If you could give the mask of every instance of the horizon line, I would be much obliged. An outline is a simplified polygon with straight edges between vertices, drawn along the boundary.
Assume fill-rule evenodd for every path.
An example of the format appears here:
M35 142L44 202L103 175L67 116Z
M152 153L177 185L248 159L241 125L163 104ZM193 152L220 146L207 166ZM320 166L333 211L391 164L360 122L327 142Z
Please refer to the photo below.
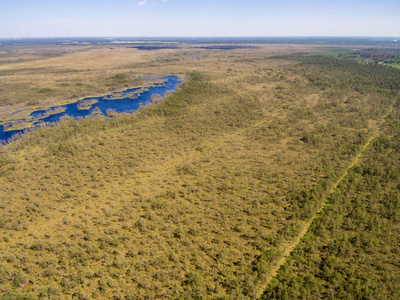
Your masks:
M112 35L108 36L27 36L5 37L0 37L0 39L51 39L74 38L103 38L107 39L114 38L145 39L156 39L179 38L195 39L200 38L362 38L360 39L369 38L400 38L400 36L354 36L350 35L346 36L334 35L330 36L314 35L292 35L270 36L250 36L252 35L244 36L125 36Z

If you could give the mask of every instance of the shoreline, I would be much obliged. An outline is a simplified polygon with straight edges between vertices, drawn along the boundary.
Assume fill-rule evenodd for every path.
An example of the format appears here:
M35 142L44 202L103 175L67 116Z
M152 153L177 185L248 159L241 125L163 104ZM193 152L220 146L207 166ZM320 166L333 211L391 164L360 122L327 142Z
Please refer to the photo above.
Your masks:
M0 127L16 121L29 119L31 114L41 110L45 111L51 109L55 107L68 105L70 104L77 103L83 100L90 98L99 98L108 96L112 96L114 94L122 93L128 90L137 88L140 89L144 88L147 89L153 87L157 84L165 83L165 80L161 79L156 79L149 84L144 84L140 86L135 86L120 88L116 88L118 90L101 93L100 92L95 95L93 94L80 97L75 99L67 100L61 100L50 105L45 106L41 107L22 109L17 109L10 112L7 116L11 116L16 113L24 113L24 115L20 117L16 118L0 118ZM163 77L173 76L177 77L179 81L183 81L186 76L182 75L176 75L168 74ZM114 98L112 99L106 99L109 100L120 100L124 98ZM145 91L135 95L139 96Z
M171 84L176 84L175 85L172 91L179 89L180 84L185 80L185 76L167 75L162 78L158 78L139 87L135 87L125 88L123 91L110 93L99 96L90 96L67 102L53 106L49 106L46 108L41 108L28 110L24 113L30 113L24 118L10 119L6 121L0 122L0 128L1 140L3 144L7 144L14 136L14 135L23 133L27 130L32 130L43 127L43 125L56 122L65 114L70 116L73 118L83 117L84 118L93 115L103 114L107 117L108 113L104 112L104 108L99 107L90 113L88 112L101 101L107 102L114 100L126 100L133 101L137 100L145 93L149 92L151 88L167 88L166 82L170 80L168 77L173 77ZM140 110L142 102L138 102L140 106L136 107L137 103L133 105L131 110L132 112ZM126 105L122 104L122 111L113 113L113 117L126 111ZM60 115L58 119L53 119L46 122L45 119L55 115ZM89 103L84 103L80 107L79 102L87 100ZM163 91L164 97L168 95L169 90ZM153 102L146 98L147 105ZM76 104L76 108L66 106ZM87 110L88 114L79 114L79 112L83 113ZM106 109L116 109L111 106ZM137 89L136 91L132 91L132 96L130 90L134 90ZM118 98L113 98L114 94ZM134 95L136 99L132 99ZM36 116L32 115L36 112ZM42 125L38 123L42 121ZM67 111L72 109L72 111Z

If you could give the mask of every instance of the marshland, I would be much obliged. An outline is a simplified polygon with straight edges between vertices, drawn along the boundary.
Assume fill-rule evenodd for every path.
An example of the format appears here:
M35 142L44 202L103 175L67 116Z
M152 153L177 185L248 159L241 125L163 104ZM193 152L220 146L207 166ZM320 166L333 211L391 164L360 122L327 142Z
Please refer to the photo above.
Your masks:
M213 40L168 44L164 47L150 43L142 50L123 43L67 45L47 41L38 43L3 43L0 47L1 121L22 120L35 111L88 99L83 105L96 106L94 98L146 86L146 78L185 78L179 89L131 114L114 114L112 119L101 114L80 120L65 117L56 125L29 132L0 148L0 293L4 299L389 299L396 299L400 289L399 246L400 195L399 130L400 72L392 45L377 46L364 40L326 41L324 45L290 40L260 43L250 40L229 43Z

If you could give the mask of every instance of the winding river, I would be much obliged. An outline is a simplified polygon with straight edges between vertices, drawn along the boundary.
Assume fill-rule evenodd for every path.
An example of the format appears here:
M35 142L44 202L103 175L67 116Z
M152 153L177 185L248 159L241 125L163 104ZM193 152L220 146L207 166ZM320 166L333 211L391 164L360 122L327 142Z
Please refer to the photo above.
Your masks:
M20 135L40 127L47 126L52 123L58 123L62 117L67 116L77 119L97 114L102 114L108 116L114 115L117 113L130 113L136 111L142 105L146 105L152 102L152 97L158 97L163 98L165 94L174 91L181 82L177 76L168 76L162 79L162 82L146 88L138 88L128 89L122 92L111 94L99 97L89 97L73 103L54 107L44 110L38 110L31 113L28 119L16 121L0 125L0 143L4 144L8 143ZM30 127L26 129L18 129L18 126Z

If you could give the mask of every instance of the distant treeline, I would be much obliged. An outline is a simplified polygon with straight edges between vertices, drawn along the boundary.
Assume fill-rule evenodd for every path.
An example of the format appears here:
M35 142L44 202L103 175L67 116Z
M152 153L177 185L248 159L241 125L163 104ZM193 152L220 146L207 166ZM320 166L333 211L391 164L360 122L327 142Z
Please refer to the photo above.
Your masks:
M367 49L356 51L351 55L350 56L350 57L360 59L364 61L368 61L376 63L395 64L400 64L400 48L392 48L390 49Z
M327 56L302 56L294 55L293 59L300 61L305 75L312 83L324 89L331 88L339 88L354 89L355 91L363 93L372 92L394 96L400 91L400 72L395 69L382 66L376 66L372 68L368 64L363 64L347 59L337 59Z
M67 44L112 44L116 42L121 43L130 43L134 42L147 43L173 43L196 44L296 44L319 45L359 45L382 46L387 46L400 47L400 42L393 38L354 37L178 37L155 37L139 38L135 37L115 38L80 37L72 38L18 38L0 39L0 43L4 45L39 45L58 44L62 45Z

